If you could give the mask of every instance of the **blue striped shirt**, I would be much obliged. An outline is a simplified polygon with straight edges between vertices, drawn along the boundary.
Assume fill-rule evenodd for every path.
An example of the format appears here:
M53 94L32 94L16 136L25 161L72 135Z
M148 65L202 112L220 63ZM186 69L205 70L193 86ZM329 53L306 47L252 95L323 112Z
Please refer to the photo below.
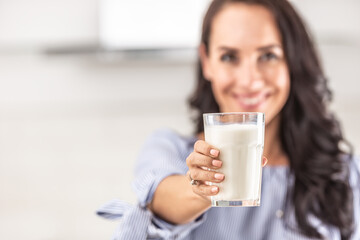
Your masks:
M288 184L291 179L288 167L282 166L267 166L263 168L261 206L257 207L211 208L193 222L182 225L173 225L155 216L145 207L151 200L158 185L165 177L176 174L184 175L188 169L185 159L193 150L196 137L185 138L170 130L163 129L157 131L148 138L139 156L135 170L135 180L132 186L139 200L138 205L134 206L119 200L114 200L106 204L97 211L99 215L109 219L121 219L120 225L114 236L114 240L127 239L231 239L248 239L255 240L268 239L272 240L287 239L301 240L309 239L296 231L296 223L293 211L289 208L284 215L284 204ZM354 193L354 205L356 229L352 239L360 239L359 219L360 211L360 201L359 197L360 187L359 167L355 163L351 170L350 182ZM324 225L314 217L310 216L310 221L326 239L340 239L340 234L337 228Z

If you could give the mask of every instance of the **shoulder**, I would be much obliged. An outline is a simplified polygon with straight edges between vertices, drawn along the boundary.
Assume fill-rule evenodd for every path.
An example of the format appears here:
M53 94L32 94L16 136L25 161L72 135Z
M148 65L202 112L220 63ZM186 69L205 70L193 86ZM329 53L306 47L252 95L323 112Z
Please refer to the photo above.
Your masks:
M352 238L350 239L360 239L360 158L358 157L354 157L351 159L350 166L350 185L353 191L353 195L354 209L353 208L354 215L355 227Z
M350 163L349 167L350 173L350 184L354 190L356 189L360 190L360 158L358 157L352 157Z
M185 159L192 150L196 139L194 136L184 136L180 134L173 130L165 128L162 128L155 131L151 134L149 136L146 140L142 147L139 155L139 159L147 159L151 158L164 159Z
M168 128L162 128L155 131L149 136L145 142L145 145L160 146L165 147L163 146L174 147L179 148L183 150L188 150L189 146L193 146L193 145L196 140L194 136L184 136L173 130Z
M156 130L151 134L150 133L149 139L176 139L180 138L180 134L179 134L173 130L169 128L160 128Z

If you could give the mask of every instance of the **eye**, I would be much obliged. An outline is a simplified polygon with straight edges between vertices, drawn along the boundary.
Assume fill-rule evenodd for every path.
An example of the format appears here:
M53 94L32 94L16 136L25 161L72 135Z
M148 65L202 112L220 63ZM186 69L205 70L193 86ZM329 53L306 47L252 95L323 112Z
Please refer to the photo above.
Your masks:
M231 53L226 53L222 55L221 55L220 59L223 63L224 62L234 63L238 61L238 59L236 55L237 54Z
M259 59L262 62L270 61L272 60L276 60L280 58L275 54L271 52L267 52L263 54L262 54Z

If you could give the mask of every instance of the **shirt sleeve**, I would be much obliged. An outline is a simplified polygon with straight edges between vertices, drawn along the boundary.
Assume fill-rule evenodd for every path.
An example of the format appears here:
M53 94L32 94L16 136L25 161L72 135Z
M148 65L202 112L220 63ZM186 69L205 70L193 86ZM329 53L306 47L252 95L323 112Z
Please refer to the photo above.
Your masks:
M188 169L186 165L186 158L188 154L189 148L188 146L189 142L171 130L165 129L161 129L152 134L146 141L139 155L135 168L135 179L133 183L133 189L138 198L140 205L144 207L151 202L155 191L159 183L166 177L172 175L184 175Z
M120 223L112 238L114 240L144 239L150 239L154 240L157 239L187 239L189 234L193 229L202 224L202 222L206 220L206 215L201 216L196 220L187 224L179 225L172 225L154 216L152 212L146 208L144 208L139 205L134 206L120 200L114 200L102 206L97 212L98 215L111 220L117 219L121 219Z
M164 129L157 131L148 138L145 143L143 148L140 153L138 160L135 167L135 180L133 184L133 188L139 200L138 211L148 212L144 215L151 217L147 230L147 237L153 239L184 239L188 237L189 233L203 223L206 218L206 213L202 215L194 221L186 224L178 225L173 225L154 215L146 208L146 205L151 202L155 191L159 183L168 176L173 175L183 175L187 172L188 168L186 164L186 158L188 155L191 148L188 146L193 145L195 140L191 141L182 137L170 130Z

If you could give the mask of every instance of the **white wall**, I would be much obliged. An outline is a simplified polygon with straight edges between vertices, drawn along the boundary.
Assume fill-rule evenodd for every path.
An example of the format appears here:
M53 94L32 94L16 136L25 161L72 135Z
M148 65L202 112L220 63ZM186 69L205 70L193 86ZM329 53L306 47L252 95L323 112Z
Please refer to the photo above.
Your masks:
M98 16L98 0L78 0L74 1L66 0L62 1L58 0L48 1L50 0L0 0L0 39L1 49L10 47L18 49L20 47L41 47L47 44L69 44L87 42L93 42L97 40Z
M146 136L158 127L167 126L186 134L191 133L191 126L184 101L193 87L194 74L192 61L124 61L104 62L91 55L46 56L38 52L42 47L81 42L92 43L97 41L97 0L84 1L2 0L0 4L0 224L0 239L58 240L67 239L110 239L117 223L103 220L94 215L96 208L112 198L119 198L133 203L137 200L131 190L132 168L139 149ZM320 49L335 95L334 108L342 120L346 135L359 150L360 97L358 93L360 70L360 47L354 40L351 44L322 42Z
M136 158L138 149L148 134L156 128L166 126L188 133L191 129L183 102L193 84L192 64L162 64L156 63L104 64L88 57L47 57L35 55L0 56L1 71L0 102L0 156L1 160L0 173L0 223L0 239L109 239L115 228L113 224L96 217L94 213L97 207L114 198L135 202L135 197L131 189L133 163ZM23 226L21 231L16 231L19 225Z

